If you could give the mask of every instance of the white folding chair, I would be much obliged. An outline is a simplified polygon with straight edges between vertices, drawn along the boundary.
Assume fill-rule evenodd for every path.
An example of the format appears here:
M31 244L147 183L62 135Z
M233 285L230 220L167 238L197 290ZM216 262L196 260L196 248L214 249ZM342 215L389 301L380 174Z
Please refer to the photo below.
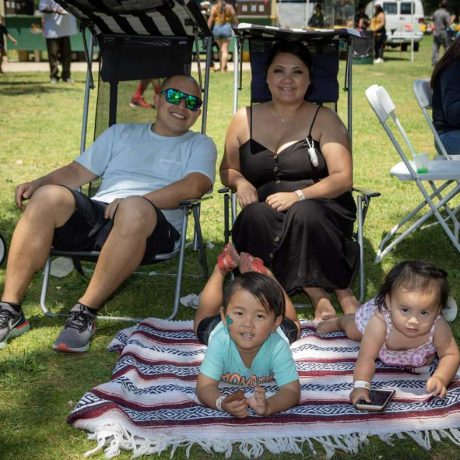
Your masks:
M402 160L391 169L390 173L400 181L413 181L423 197L422 201L399 222L381 241L375 261L378 262L400 242L420 228L433 216L442 227L456 249L460 252L459 233L460 224L453 211L449 206L449 202L460 192L460 162L429 160L427 173L417 173L414 161L409 159L417 154L412 145L395 112L395 105L383 86L373 85L366 90L366 96L371 106ZM399 143L397 136L402 137L404 144ZM413 223L412 221L415 216L419 216ZM397 233L404 228L401 234ZM429 188L425 187L428 182Z
M432 119L428 111L432 109L432 90L429 79L416 79L413 84L413 90L417 101L421 109L425 119L433 135L435 140L435 144L438 151L442 155L442 159L446 159L450 160L452 159L447 152L432 121Z

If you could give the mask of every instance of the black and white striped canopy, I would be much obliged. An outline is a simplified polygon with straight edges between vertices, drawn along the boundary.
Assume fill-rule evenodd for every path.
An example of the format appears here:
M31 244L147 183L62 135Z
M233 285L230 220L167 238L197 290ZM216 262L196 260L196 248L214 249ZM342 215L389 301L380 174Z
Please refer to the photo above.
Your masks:
M66 10L74 15L80 22L91 30L94 35L110 35L114 34L121 35L160 36L194 36L196 32L200 37L209 36L210 32L206 22L195 0L57 0Z

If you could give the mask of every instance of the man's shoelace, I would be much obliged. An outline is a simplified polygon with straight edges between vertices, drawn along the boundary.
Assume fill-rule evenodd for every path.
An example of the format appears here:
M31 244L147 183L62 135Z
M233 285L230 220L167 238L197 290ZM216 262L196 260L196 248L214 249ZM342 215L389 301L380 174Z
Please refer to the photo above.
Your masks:
M77 329L79 332L83 332L84 330L88 329L88 326L92 323L93 319L83 310L70 312L69 316L64 326L66 329L69 328Z
M14 313L6 309L2 309L1 311L0 309L0 327L4 327L8 326L9 321L14 318Z

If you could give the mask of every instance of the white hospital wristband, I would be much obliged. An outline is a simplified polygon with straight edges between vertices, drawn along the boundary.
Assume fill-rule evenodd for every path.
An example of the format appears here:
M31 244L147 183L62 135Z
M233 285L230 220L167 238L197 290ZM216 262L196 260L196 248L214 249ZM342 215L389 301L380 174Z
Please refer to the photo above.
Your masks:
M222 407L222 403L226 396L222 395L218 397L215 404L216 405L216 409L220 410L218 411L223 411Z
M353 384L353 388L363 388L367 390L370 390L371 386L369 382L362 380L355 380Z
M298 197L300 202L301 201L302 201L306 199L306 198L303 192L299 189L300 190L295 190L294 192Z

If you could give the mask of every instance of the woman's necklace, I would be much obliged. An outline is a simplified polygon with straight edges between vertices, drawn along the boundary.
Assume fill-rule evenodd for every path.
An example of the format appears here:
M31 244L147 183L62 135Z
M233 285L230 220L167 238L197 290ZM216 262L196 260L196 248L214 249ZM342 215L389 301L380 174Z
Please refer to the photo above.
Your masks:
M279 115L272 106L271 108L272 114L284 124L288 123L294 118L297 111L297 108L296 110L293 114L288 117Z

